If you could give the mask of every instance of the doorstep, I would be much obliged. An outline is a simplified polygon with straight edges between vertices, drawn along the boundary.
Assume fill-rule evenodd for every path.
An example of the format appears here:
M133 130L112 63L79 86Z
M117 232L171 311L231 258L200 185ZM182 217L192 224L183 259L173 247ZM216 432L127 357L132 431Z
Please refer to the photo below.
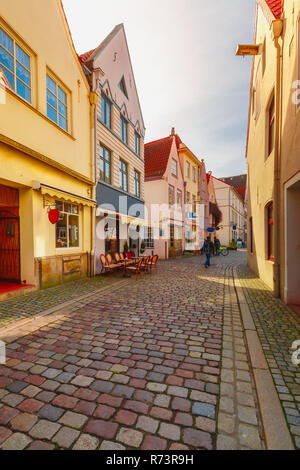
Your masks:
M25 295L34 291L37 290L37 287L30 285L16 283L4 282L0 281L0 302L8 299Z

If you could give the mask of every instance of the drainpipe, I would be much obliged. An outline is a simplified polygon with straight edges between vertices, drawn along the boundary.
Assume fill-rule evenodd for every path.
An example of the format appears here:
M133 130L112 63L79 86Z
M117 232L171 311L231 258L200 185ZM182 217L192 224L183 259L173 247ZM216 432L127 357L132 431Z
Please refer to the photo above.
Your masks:
M92 177L95 184L91 187L92 195L92 199L95 200L96 194L96 165L95 161L96 157L96 105L98 101L98 95L94 92L90 92L90 127L91 163ZM91 235L90 268L90 277L94 276L94 266L95 244L95 231L96 211L95 207L91 207Z
M275 104L275 137L274 160L274 199L273 203L274 211L274 296L280 298L280 216L280 191L281 161L280 132L281 126L281 90L282 82L281 80L282 66L281 62L282 58L282 49L279 43L279 39L281 36L283 29L283 20L275 20L272 24L272 28L274 45L277 51L276 68Z

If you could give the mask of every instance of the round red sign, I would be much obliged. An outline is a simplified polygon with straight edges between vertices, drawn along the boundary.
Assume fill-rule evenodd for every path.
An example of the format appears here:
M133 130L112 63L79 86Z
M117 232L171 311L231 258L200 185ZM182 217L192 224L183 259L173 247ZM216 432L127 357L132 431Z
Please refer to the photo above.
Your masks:
M56 224L57 220L58 222L59 216L59 211L56 209L51 209L48 214L49 221L53 224Z

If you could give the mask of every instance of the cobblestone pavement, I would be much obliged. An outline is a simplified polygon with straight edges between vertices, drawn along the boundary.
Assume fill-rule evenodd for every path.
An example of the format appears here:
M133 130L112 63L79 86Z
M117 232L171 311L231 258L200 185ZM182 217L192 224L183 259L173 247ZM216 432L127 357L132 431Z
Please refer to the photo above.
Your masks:
M59 305L63 302L76 299L78 297L92 292L102 288L116 280L119 280L117 276L110 276L110 278L103 276L98 276L92 279L87 278L67 283L51 288L46 289L6 300L0 302L0 328L8 325L17 321L37 314L52 307Z
M296 447L300 450L300 367L293 365L291 360L292 354L291 347L294 341L300 340L300 317L279 300L274 298L269 288L250 271L244 264L238 267L238 273L257 331L282 405L290 431L294 439Z
M7 364L0 367L0 449L148 449L152 450L215 449L263 449L265 446L256 394L248 359L241 319L232 279L232 268L245 260L245 253L235 253L226 258L213 259L213 267L207 270L203 267L203 258L183 258L159 264L157 271L110 292L96 293L92 300L80 301L77 310L71 313L66 309L64 318L35 320L30 327L10 332L5 339L7 346Z

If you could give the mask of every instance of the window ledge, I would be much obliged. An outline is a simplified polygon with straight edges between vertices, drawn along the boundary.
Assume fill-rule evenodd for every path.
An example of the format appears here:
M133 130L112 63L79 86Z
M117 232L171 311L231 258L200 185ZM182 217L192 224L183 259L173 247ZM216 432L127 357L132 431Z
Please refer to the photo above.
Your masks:
M74 136L63 129L57 124L55 123L44 114L39 111L30 103L29 103L20 96L14 91L6 87L5 91L23 104L27 107L32 111L52 125L58 130L62 132L65 135L70 138L74 141L76 140Z

